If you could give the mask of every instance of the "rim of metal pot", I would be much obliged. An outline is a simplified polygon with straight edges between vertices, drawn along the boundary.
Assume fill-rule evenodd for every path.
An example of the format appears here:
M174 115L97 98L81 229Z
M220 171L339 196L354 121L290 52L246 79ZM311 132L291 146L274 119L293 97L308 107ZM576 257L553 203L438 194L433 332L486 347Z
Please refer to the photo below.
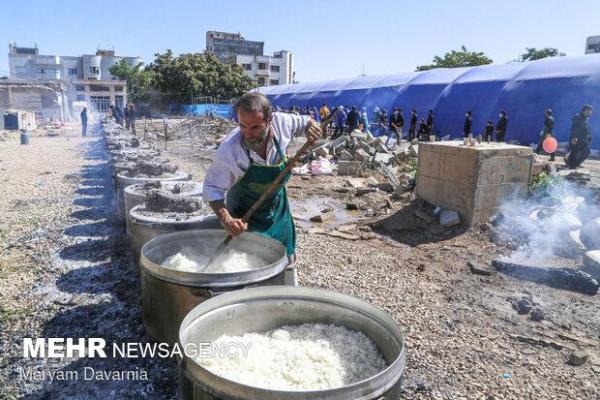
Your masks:
M140 182L147 181L151 181L155 180L162 181L167 181L176 179L185 178L190 179L191 175L185 172L177 170L179 171L172 172L173 176L160 178L161 177L130 177L124 174L126 172L121 172L116 175L119 180L123 180L140 181Z
M218 229L194 229L164 234L156 237L145 243L141 250L140 261L141 268L151 275L161 280L177 284L198 287L207 287L220 288L242 286L260 282L280 274L287 266L287 254L284 245L272 238L252 232L245 232L233 241L240 240L254 242L258 245L263 247L267 246L276 249L277 253L285 255L278 260L265 266L249 270L229 273L197 273L170 269L157 264L146 257L148 251L159 243L163 246L173 243L178 243L184 238L193 237L200 234L205 238L213 238L217 242L226 238L226 231Z
M385 369L367 379L344 386L330 389L289 391L262 388L243 384L215 374L184 355L183 361L189 372L198 379L199 375L209 376L212 382L218 383L220 388L232 388L232 393L223 393L233 397L241 391L251 394L253 398L269 400L282 398L299 400L308 398L318 400L378 399L395 385L402 376L406 363L406 349L404 336L397 322L387 313L378 307L352 296L324 289L316 288L285 286L270 286L249 288L226 293L220 295L204 301L189 312L182 322L179 332L178 342L181 346L186 331L195 319L203 315L212 313L219 309L246 302L266 300L273 301L289 301L300 300L317 301L349 309L371 320L384 328L388 331L390 340L398 340L401 350L395 360ZM365 386L373 387L373 391L365 395L364 390ZM360 397L356 397L357 392L362 393Z
M161 183L161 187L162 189L165 185L168 190L170 186L174 186L178 184L186 184L192 186L192 190L187 191L182 193L183 195L188 196L198 196L202 194L202 182L192 181L174 181L170 180L166 181L164 179ZM148 182L144 182L135 184L125 187L124 192L131 196L144 196L136 192Z
M204 215L198 215L192 216L184 220L177 220L169 218L163 218L140 215L138 212L140 208L144 207L146 203L141 203L131 208L129 215L132 223L143 224L163 224L183 226L183 225L196 223L201 222L215 215L212 213Z

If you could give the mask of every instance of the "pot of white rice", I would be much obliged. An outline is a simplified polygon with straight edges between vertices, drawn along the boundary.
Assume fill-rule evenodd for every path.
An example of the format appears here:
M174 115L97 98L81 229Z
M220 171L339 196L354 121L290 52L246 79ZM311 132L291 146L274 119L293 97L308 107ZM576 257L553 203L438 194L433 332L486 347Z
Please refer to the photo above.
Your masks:
M206 269L206 263L216 248L227 236L223 229L199 229L189 231L175 232L159 236L146 243L142 248L140 261L143 322L147 332L159 342L177 343L179 327L186 314L200 303L216 295L252 286L273 285L284 285L284 271L288 265L288 259L285 248L280 242L264 235L246 232L231 241L224 252Z
M357 298L321 289L301 287L271 286L235 291L207 300L192 310L184 319L179 330L179 344L183 348L204 350L186 352L181 362L181 397L186 400L263 400L314 399L343 400L398 399L406 358L403 335L397 323L384 311Z

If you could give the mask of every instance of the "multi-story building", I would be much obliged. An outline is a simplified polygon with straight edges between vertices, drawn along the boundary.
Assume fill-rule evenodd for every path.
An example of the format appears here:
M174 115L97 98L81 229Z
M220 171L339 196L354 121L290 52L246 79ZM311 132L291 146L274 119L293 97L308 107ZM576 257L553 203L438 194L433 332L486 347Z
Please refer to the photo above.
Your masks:
M600 53L600 36L589 36L586 41L586 45L585 54L593 54Z
M111 103L121 108L127 101L126 82L110 74L110 67L124 58L130 66L135 66L142 62L141 57L130 57L116 56L113 50L99 50L93 55L71 56L62 56L40 55L37 47L18 47L14 44L9 44L9 69L11 79L18 79L26 81L36 81L59 80L66 83L68 110L71 114L73 107L73 102L86 102L93 111L106 112Z
M223 62L231 64L238 64L242 66L249 77L260 86L266 86L293 83L295 74L294 67L294 54L286 50L276 51L272 56L264 55L264 42L252 41L246 40L238 33L228 33L224 32L208 31L206 34L206 51L213 54Z

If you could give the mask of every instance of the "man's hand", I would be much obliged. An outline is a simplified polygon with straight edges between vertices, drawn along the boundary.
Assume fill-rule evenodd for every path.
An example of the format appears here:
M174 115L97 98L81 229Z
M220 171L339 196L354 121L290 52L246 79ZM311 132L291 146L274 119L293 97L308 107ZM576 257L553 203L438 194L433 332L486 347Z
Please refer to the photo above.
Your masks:
M221 223L225 229L232 237L236 237L248 229L248 225L238 218L234 218L231 216L226 208L222 208L218 214L219 219Z
M210 207L212 208L225 230L233 237L237 236L248 229L248 225L240 219L232 217L226 207L223 200L218 200L216 201L209 202Z
M576 145L578 140L577 138L573 138L572 137L571 142L572 145Z
M310 118L305 129L305 134L307 138L307 141L312 144L322 137L322 131L319 124L314 120Z

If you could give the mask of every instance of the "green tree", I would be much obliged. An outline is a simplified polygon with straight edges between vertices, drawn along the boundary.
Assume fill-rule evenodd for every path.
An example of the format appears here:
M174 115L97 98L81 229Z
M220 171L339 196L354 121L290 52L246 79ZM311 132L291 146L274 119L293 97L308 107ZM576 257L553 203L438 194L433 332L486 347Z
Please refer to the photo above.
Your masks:
M566 54L561 52L555 48L544 48L540 49L534 48L526 48L526 52L521 55L516 61L520 62L537 60L549 57L565 56Z
M435 56L433 60L433 64L417 66L416 71L424 71L439 68L451 68L466 67L490 64L494 61L489 58L482 52L474 52L468 51L464 44L459 51L453 50L446 53L443 57Z
M152 72L145 69L144 70L143 63L133 66L129 65L125 59L121 59L119 62L114 64L109 70L110 73L121 80L127 81L127 87L128 97L135 102L142 102L147 100L148 93L151 89L153 84Z
M252 80L247 76L241 66L235 64L231 65L220 62L214 55L207 53L196 53L184 54L174 57L171 50L167 50L164 54L156 54L154 62L146 68L153 73L154 88L165 95L170 101L183 102L189 102L190 98L208 96L223 99L232 99L241 95L254 87Z

